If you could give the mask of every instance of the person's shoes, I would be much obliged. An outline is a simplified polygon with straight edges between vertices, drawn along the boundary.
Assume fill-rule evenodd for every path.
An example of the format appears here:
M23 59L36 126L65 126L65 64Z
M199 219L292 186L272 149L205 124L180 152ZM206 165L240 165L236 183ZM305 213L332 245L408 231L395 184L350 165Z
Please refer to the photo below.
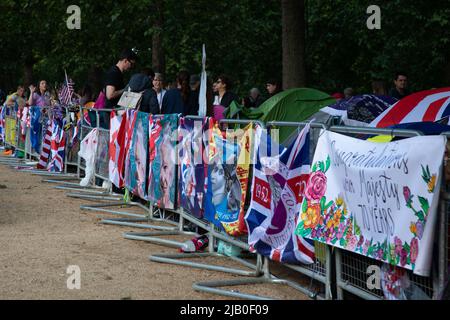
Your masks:
M5 152L4 150L4 155L9 156L10 156L14 153L13 152L12 150L6 150Z

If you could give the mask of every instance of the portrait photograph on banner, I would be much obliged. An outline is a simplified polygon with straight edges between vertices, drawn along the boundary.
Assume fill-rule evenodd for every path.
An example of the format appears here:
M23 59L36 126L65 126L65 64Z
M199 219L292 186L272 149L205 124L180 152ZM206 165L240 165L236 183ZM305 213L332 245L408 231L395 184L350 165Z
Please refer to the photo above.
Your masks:
M203 218L204 212L204 202L207 189L207 177L208 167L204 157L206 153L207 141L205 145L204 137L209 127L209 123L210 119L206 118L202 120L195 120L187 118L180 118L179 134L180 144L178 149L179 169L179 203L182 208L197 218Z
M314 242L299 236L295 233L299 215L300 207L304 197L304 192L310 169L309 160L309 124L303 130L289 147L285 148L271 139L266 130L258 128L255 139L256 149L254 156L254 168L251 192L251 202L245 218L249 233L248 242L252 250L274 261L292 264L310 264L314 262L315 256Z
M126 186L133 194L138 196L142 199L147 199L147 161L149 122L149 114L141 112L136 112L136 118L130 148L128 154L128 164L129 168L128 175L126 178Z
M311 173L301 208L301 219L298 225L297 234L320 242L356 253L396 266L411 270L417 275L428 276L430 272L442 167L446 140L445 136L422 136L385 143L380 143L362 140L331 132L326 131L320 136L311 169Z
M178 115L172 114L173 115L155 116L150 116L149 121L149 176L148 199L156 204L163 209L175 209L176 203L176 169L177 161L176 148L177 136L176 131L178 127Z
M228 234L234 236L239 236L246 233L246 227L244 223L244 215L245 196L248 182L250 159L250 149L251 143L252 125L247 126L244 130L230 130L222 133L216 124L210 132L209 153L208 178L207 190L205 208L205 218L219 228L223 230Z

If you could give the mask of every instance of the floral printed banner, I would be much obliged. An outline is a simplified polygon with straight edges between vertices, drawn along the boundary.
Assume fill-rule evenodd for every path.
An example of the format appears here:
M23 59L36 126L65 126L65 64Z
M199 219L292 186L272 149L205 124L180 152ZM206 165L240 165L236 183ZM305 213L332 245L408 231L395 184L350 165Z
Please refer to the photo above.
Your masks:
M418 275L429 276L430 270L441 173L446 138L442 136L422 136L383 144L365 141L330 132L324 132L319 139L301 211L297 234L303 236L397 266L412 270Z

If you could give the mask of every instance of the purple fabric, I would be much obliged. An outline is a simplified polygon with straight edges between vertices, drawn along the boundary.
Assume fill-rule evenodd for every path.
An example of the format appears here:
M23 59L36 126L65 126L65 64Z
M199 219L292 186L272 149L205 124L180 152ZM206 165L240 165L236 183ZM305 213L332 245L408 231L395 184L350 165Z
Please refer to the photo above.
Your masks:
M49 106L50 104L50 97L48 93L47 92L42 96L36 93L36 92L34 93L33 94L32 105L42 107Z

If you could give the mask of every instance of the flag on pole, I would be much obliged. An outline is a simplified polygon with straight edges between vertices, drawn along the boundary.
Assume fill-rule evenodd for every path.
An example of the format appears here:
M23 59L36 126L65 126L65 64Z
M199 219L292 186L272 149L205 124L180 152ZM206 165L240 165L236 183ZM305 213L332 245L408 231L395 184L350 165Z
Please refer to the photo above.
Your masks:
M206 117L207 107L207 103L206 92L207 84L206 63L206 51L205 44L203 44L202 68L201 81L199 96L199 116L204 117Z
M74 85L73 81L69 78L68 77L66 71L65 73L65 82L62 86L59 92L59 98L60 102L64 105L69 105L74 92Z

